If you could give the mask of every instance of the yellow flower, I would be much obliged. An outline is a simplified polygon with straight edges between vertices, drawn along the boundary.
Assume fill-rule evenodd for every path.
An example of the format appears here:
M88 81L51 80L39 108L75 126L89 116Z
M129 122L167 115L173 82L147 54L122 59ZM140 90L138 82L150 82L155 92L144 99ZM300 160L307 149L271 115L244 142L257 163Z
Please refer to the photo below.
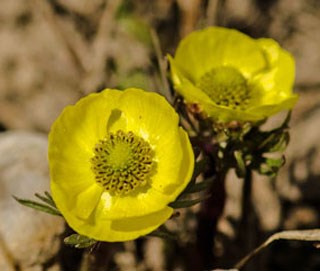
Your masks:
M289 53L281 48L275 40L264 38L254 39L236 30L219 27L210 27L203 30L193 32L181 41L173 58L169 56L171 71L171 77L176 91L184 97L187 103L195 104L210 117L220 122L239 121L256 121L261 120L283 110L292 108L297 100L298 96L292 93L295 72L294 59Z
M173 211L168 204L176 199L189 182L193 171L194 157L187 133L178 124L178 116L166 100L156 93L146 92L139 89L128 89L124 91L108 89L98 94L92 94L82 99L74 105L66 107L53 125L49 137L49 157L52 195L57 206L70 226L78 233L99 241L120 241L131 240L149 233L157 228L171 216Z

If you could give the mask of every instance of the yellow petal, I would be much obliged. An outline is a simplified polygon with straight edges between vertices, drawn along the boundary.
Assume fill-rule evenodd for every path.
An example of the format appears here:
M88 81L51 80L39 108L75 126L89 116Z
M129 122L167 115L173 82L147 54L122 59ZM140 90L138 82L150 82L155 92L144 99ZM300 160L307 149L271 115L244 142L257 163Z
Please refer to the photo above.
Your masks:
M168 136L171 132L175 133L178 128L178 116L174 110L165 99L165 98L155 93L150 93L137 89L128 89L122 97L118 108L123 112L127 121L127 131L133 131L140 136L152 144L154 144L164 137Z
M176 51L174 59L178 68L187 78L193 82L197 82L200 77L206 72L216 67L228 65L240 70L245 77L248 77L266 66L266 62L262 51L254 39L236 30L219 27L209 27L205 29L191 33L181 41Z
M103 189L102 187L97 185L98 184L93 184L84 191L78 194L76 198L75 206L73 210L70 210L73 212L78 216L83 219L87 219L95 209L97 205L100 200L101 194L103 193Z
M293 108L293 107L296 103L298 99L298 95L290 95L292 96L283 99L279 99L277 103L262 105L250 108L251 109L247 112L251 112L263 117L266 118L279 112L285 110L289 110Z
M269 62L269 66L266 70L259 73L251 79L250 78L250 82L254 87L256 92L260 94L260 104L271 104L275 101L276 102L282 97L287 97L292 95L292 89L294 81L295 73L295 66L293 57L287 52L280 48L278 44L274 41L270 39L259 39L258 42L265 52L267 58Z
M79 219L71 214L67 214L65 217L70 227L80 234L87 236L96 240L111 242L118 242L132 240L150 233L156 229L168 219L172 215L173 211L171 207L166 207L161 210L157 212L149 214L145 216L137 217L133 217L125 219L115 220L100 220L100 217L97 217L96 220L91 220L89 224L88 221L83 221Z
M187 77L185 77L177 66L174 59L172 59L172 57L168 55L168 59L170 63L170 66L171 76L174 86L178 93L180 93L186 100L187 101L191 103L200 103L211 102L211 100L206 93L205 93L200 89L194 86L196 85L190 81Z

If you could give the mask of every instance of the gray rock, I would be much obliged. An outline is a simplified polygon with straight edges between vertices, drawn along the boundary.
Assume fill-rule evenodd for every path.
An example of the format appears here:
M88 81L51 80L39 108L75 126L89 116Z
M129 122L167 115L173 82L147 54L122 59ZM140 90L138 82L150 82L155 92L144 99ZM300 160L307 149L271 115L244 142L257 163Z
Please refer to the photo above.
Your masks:
M20 270L41 270L41 264L45 262L53 256L57 252L60 243L58 237L64 226L63 219L39 212L19 204L11 197L14 195L20 198L25 198L30 199L34 198L34 193L42 193L49 190L49 182L47 158L47 140L44 135L31 133L14 131L16 132L7 132L0 134L0 239L0 269L4 271L16 270L13 266L19 266Z

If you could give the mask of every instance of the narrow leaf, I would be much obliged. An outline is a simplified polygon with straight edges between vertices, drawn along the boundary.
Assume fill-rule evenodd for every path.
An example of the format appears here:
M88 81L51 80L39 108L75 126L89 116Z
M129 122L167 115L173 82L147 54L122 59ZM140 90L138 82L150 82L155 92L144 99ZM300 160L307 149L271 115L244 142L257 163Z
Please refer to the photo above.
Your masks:
M50 193L47 191L44 192L44 193L46 197L52 201L53 202L54 202L52 197Z
M23 199L21 199L17 197L13 196L13 198L21 204L28 207L44 212L48 213L53 215L62 216L60 212L57 209L45 204L40 203L35 201Z
M188 194L200 192L204 190L210 186L213 182L214 181L211 177L210 179L206 179L200 182L194 183L186 188L183 193L184 194Z
M207 196L192 200L178 200L169 204L169 206L175 209L181 208L185 208L190 207L199 203L204 200L208 199L211 196L209 195Z
M53 207L56 208L56 206L52 198L47 196L47 194L44 195L46 196L43 196L37 193L35 193L35 196L44 202Z
M183 198L186 195L184 194L193 193L195 192L188 192L196 185L196 178L204 171L206 164L206 159L202 159L202 160L195 162L194 170L193 175L190 182L189 183L185 189L180 195L178 198L179 199ZM194 191L196 192L198 191Z
M64 243L68 245L73 246L76 248L86 248L91 246L98 242L97 241L88 237L82 235L76 234L72 234L64 239Z
M202 173L203 173L207 163L207 160L206 159L202 159L202 160L196 162L195 165L193 174L192 179L194 179L200 175Z
M173 240L177 240L177 236L174 234L165 229L161 228L158 229L148 234L147 236L151 236L160 238L165 239Z
M45 195L48 199L49 200L52 202L52 206L53 204L56 209L56 205L50 193L46 191L44 193Z

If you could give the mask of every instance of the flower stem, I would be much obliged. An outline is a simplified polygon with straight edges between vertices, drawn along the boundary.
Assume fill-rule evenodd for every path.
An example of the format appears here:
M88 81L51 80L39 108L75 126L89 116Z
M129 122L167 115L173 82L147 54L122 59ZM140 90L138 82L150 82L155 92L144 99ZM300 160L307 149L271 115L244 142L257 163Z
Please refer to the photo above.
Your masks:
M203 202L198 217L197 243L197 247L199 254L201 265L202 265L199 270L212 269L214 262L213 247L214 241L217 231L217 223L223 212L225 203L226 196L225 187L225 179L226 171L216 172L216 178L210 188L209 192L211 197L204 201Z
M242 250L247 251L252 251L256 245L257 241L255 235L256 230L255 221L255 215L252 203L252 173L251 169L247 167L246 172L244 179L242 194L242 218L239 227L239 236L238 240Z
M243 187L242 194L242 226L246 228L250 225L249 224L252 214L252 204L251 200L252 186L252 174L251 170L247 168L246 170L246 174L245 174Z

